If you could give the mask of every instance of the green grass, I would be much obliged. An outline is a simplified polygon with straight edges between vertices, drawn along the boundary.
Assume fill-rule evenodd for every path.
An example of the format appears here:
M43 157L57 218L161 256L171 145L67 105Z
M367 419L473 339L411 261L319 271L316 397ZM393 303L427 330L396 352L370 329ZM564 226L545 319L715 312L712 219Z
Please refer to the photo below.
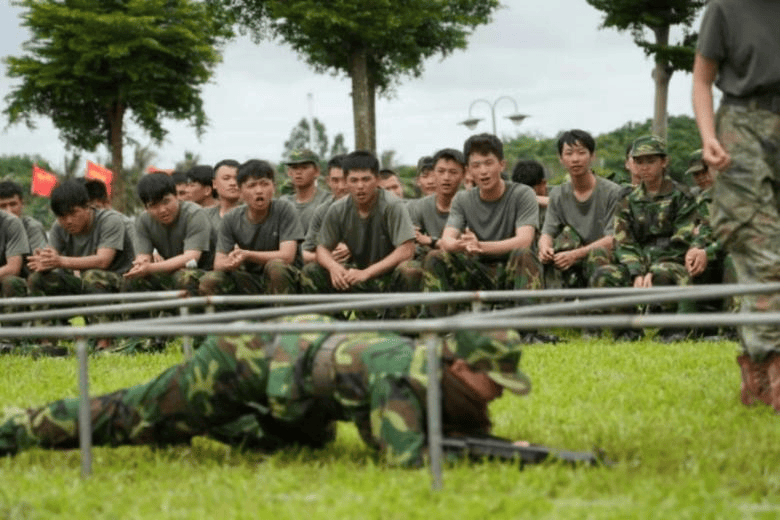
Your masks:
M96 448L93 477L81 480L79 452L28 451L13 458L0 459L0 518L271 518L275 520L298 518L541 518L777 518L780 512L780 421L768 407L745 408L739 402L735 343L686 343L667 345L646 341L624 345L573 339L559 345L527 347L522 364L535 384L530 397L507 395L492 405L496 434L578 451L601 447L616 464L611 467L571 467L561 464L530 465L521 471L514 465L496 462L462 463L445 469L443 491L431 492L428 470L385 469L370 456L351 425L340 425L338 441L325 450L288 452L270 456L245 453L200 437L187 446L155 450L147 447ZM76 395L76 359L41 359L7 356L0 358L0 406L40 404L63 395ZM92 390L99 393L142 381L182 358L173 348L164 354L94 358L89 366Z

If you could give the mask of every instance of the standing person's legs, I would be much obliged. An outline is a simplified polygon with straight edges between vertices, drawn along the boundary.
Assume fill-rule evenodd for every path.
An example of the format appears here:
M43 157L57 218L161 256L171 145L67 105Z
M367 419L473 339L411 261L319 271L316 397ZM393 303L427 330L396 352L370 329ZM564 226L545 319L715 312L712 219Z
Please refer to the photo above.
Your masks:
M780 281L780 153L780 115L761 110L747 110L741 107L725 106L719 110L717 122L720 141L731 157L731 165L727 170L719 173L713 189L712 224L718 238L722 239L734 262L739 283L763 283ZM776 411L780 411L780 348L780 327L771 325L748 325L739 327L743 353L738 359L743 374L742 401L747 405L759 399L771 404ZM749 295L742 298L742 312L780 311L780 294L766 295Z

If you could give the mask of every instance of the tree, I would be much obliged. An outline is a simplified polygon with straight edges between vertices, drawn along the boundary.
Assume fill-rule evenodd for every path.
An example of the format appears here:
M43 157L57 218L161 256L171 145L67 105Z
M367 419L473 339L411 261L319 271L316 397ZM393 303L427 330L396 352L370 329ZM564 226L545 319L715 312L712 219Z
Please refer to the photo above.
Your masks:
M298 124L291 130L290 136L284 144L283 159L288 159L293 151L298 149L307 148L315 152L323 162L322 167L330 157L347 152L344 146L344 136L340 133L335 136L332 146L329 147L329 139L325 125L315 117L313 120L314 134L310 140L310 126L309 122L306 118L302 118Z
M652 133L666 138L666 119L668 87L673 72L677 70L692 71L696 34L690 29L695 17L707 0L586 0L590 5L605 13L602 28L613 27L620 31L630 30L634 41L649 56L653 56L655 63L653 74L655 85L654 115ZM670 27L681 24L683 31L683 36L681 41L673 45L669 45ZM651 42L647 39L646 30L650 31L655 39Z
M76 0L65 2L54 0L21 0L15 3L26 8L22 18L33 37L25 44L26 55L5 58L8 77L22 80L6 97L7 106L4 110L11 124L22 121L32 128L34 115L50 117L68 147L93 151L99 144L105 144L112 153L112 166L117 182L114 189L122 206L123 125L126 113L159 145L165 135L161 120L166 117L189 121L200 134L207 123L200 96L202 85L208 81L221 57L218 44L233 33L218 12L196 0Z
M490 21L490 16L499 6L499 0L333 0L326 2L315 0L209 0L224 7L244 27L260 38L270 35L288 44L318 72L343 73L350 77L352 85L353 117L356 149L366 149L376 152L375 98L377 94L389 94L403 76L417 77L422 74L424 60L435 55L445 57L457 49L464 49L471 30Z

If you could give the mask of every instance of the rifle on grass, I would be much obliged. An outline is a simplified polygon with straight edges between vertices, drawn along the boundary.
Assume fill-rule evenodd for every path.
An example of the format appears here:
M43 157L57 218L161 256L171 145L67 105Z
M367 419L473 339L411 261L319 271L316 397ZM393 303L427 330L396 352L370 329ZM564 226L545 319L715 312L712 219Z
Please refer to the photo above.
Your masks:
M513 461L519 460L521 464L537 464L549 459L556 459L574 464L601 465L612 465L601 453L580 452L555 449L540 445L518 446L508 440L492 436L482 437L465 437L445 437L442 442L443 452L451 453L474 460L481 460L485 458Z

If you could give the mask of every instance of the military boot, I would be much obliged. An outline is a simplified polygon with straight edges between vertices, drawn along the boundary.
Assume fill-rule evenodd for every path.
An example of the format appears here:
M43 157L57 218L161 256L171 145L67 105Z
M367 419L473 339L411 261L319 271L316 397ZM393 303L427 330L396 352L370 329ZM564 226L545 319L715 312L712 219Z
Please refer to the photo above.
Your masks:
M736 358L741 370L742 380L740 388L740 399L743 405L747 406L751 406L758 401L771 405L770 394L770 381L767 372L767 366L763 363L754 362L748 354L742 354ZM780 392L780 378L778 387Z
M767 392L768 398L766 402L772 406L776 413L780 413L780 354L776 354L772 353L761 365L765 368L768 378L768 390Z

